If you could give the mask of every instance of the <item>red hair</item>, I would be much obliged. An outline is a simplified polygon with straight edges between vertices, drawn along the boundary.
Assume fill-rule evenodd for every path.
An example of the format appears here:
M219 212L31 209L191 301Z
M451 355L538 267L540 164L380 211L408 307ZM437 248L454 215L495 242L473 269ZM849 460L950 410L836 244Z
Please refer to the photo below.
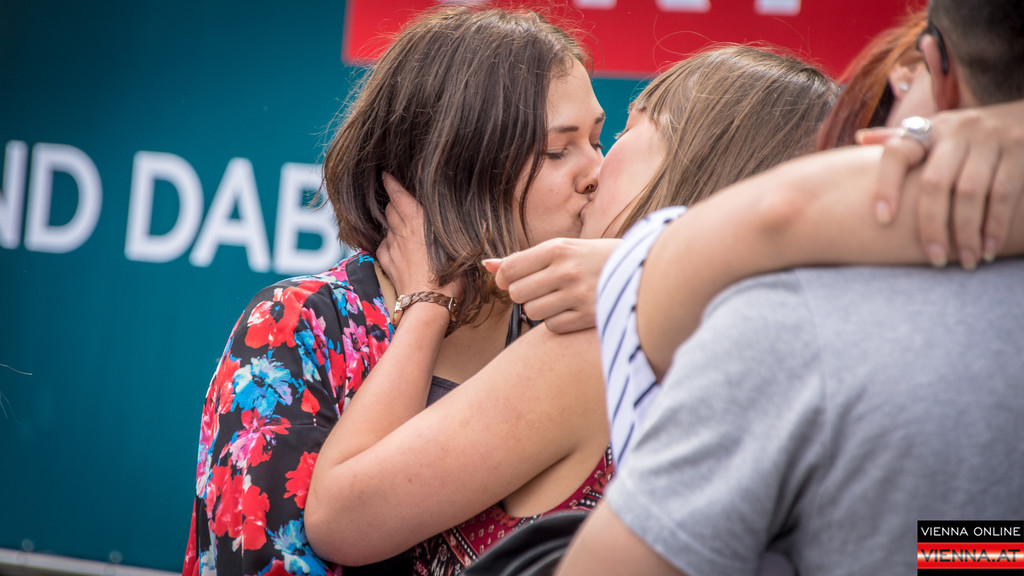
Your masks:
M817 149L823 150L855 143L854 136L857 130L883 125L894 101L894 97L889 84L889 72L898 64L908 63L908 59L921 59L916 44L918 38L927 26L927 9L921 9L910 14L898 25L884 31L877 36L853 59L840 78L843 87L837 102L818 132Z

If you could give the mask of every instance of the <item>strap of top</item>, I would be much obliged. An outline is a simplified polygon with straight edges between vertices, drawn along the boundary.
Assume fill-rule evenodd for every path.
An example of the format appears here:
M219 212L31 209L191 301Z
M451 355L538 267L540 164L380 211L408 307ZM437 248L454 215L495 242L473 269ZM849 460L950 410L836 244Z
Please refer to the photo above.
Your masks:
M505 346L506 348L522 334L522 323L524 322L533 327L537 326L541 322L532 320L525 314L520 303L513 303L512 312L508 328Z

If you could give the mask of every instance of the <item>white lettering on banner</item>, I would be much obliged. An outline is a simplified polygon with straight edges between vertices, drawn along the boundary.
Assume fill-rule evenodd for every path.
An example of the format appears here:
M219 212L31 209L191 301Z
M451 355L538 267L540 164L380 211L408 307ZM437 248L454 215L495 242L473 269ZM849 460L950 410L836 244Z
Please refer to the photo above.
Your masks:
M10 141L6 144L5 152L3 184L0 190L0 247L8 249L16 249L20 243L22 215L25 187L25 179L28 150L26 143L21 141Z
M153 262L168 262L182 255L191 245L202 219L203 195L199 177L189 163L179 156L169 153L138 151L134 157L131 183L125 255L129 260ZM177 220L167 233L160 235L151 235L152 214L156 180L169 182L177 192L179 207Z
M657 4L658 8L667 12L681 12L704 13L709 12L711 8L710 0L657 0Z
M270 254L256 187L254 172L250 161L244 158L233 158L228 165L189 259L190 263L198 267L208 267L211 263L219 245L245 246L250 268L258 272L270 271ZM239 219L230 218L237 206Z
M801 0L754 0L754 12L760 15L770 15L793 16L800 14ZM711 0L656 0L656 4L659 9L666 12L707 13L711 11ZM617 7L617 0L574 0L574 7L585 10L591 9L598 10L611 10ZM441 0L441 3L447 3L446 0Z
M63 253L77 249L87 240L94 230L99 218L102 201L102 192L99 174L95 165L87 155L79 149L69 145L38 143L33 147L28 210L24 242L27 249L40 252ZM69 221L62 225L51 225L49 221L51 209L53 174L58 171L70 175L77 185L78 199L75 213Z
M328 208L320 209L307 208L304 200L304 191L316 191L321 189L322 179L321 167L317 165L293 163L285 163L282 168L280 183L274 247L274 271L283 274L298 274L329 267L340 259L342 252L341 246L337 239L337 228L332 211ZM319 250L298 250L298 241L300 232L318 235L322 239Z
M762 15L771 15L794 16L800 13L801 5L801 0L755 0L755 13Z
M271 256L252 164L246 158L233 158L227 166L207 214L203 214L204 198L200 178L188 160L174 154L139 150L133 160L124 251L127 260L161 263L172 261L191 249L188 260L196 267L209 267L220 245L244 246L250 269L263 273L271 269ZM59 253L73 251L82 245L96 229L102 198L99 174L94 163L81 149L59 144L35 144L29 161L29 147L25 142L13 140L6 143L0 199L0 249L18 249L21 240L28 251ZM342 258L345 248L337 241L337 229L330 205L315 209L305 204L306 193L321 190L323 168L317 164L285 163L281 167L273 258L273 271L288 275L314 273L328 268ZM54 175L55 171L69 174L79 188L76 212L68 223L58 226L50 225ZM169 231L158 235L151 232L157 180L172 185L179 205L178 216ZM302 234L320 237L319 247L313 249L298 248ZM29 206L23 239L23 209L27 200ZM30 173L28 196L26 200L26 172Z
M574 3L578 9L596 9L609 10L615 8L617 0L576 0Z

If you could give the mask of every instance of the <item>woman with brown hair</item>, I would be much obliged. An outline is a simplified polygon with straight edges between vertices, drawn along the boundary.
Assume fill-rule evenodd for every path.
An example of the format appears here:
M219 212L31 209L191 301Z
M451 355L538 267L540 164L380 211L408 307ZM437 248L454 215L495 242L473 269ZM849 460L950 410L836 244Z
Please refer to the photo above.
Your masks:
M417 322L425 318L441 319L431 349L439 357L436 374L447 382L462 382L496 355L522 326L509 301L496 296L478 263L481 258L501 256L551 237L579 234L579 213L594 184L602 157L599 140L604 114L591 87L585 54L569 35L536 14L459 6L431 10L404 29L365 80L325 157L325 187L339 224L339 239L358 251L327 272L284 280L259 292L237 322L209 387L202 417L193 516L183 574L340 574L338 563L385 559L464 518L453 519L381 555L369 548L350 558L314 552L309 541L322 542L316 495L308 491L314 466L328 433L345 425L344 435L331 437L346 446L358 446L362 437L425 405L428 394L380 398L380 387L363 388L368 375L403 367L403 347L416 345ZM401 179L425 206L425 225L431 236L414 284L402 270L384 276L372 255L387 235L387 195L380 176L387 171ZM360 424L341 415L366 396L387 406L389 417ZM584 466L596 474L593 481L574 480L581 490L599 494L605 477L604 436ZM392 537L380 529L384 517L404 518L416 504L393 507L379 518L364 518L358 529L372 540ZM358 572L412 572L408 557ZM401 308L401 335L391 341L399 316L389 311Z

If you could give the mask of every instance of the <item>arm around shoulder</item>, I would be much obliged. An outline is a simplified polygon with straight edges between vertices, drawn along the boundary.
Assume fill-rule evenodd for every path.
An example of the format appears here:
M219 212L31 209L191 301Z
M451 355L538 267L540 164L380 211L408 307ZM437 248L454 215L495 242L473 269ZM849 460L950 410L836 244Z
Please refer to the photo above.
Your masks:
M929 258L919 241L917 213L913 210L901 210L890 225L880 225L873 215L873 190L879 167L880 147L850 147L798 158L729 187L696 206L667 227L652 248L641 280L637 310L640 341L657 375L662 376L674 351L696 328L705 307L717 293L734 282L753 275L800 266L823 265L901 265L928 264ZM1001 255L1024 254L1024 225L1012 226ZM910 176L904 202L915 205L922 190L920 170ZM1024 202L1015 207L1014 221L1024 220Z

